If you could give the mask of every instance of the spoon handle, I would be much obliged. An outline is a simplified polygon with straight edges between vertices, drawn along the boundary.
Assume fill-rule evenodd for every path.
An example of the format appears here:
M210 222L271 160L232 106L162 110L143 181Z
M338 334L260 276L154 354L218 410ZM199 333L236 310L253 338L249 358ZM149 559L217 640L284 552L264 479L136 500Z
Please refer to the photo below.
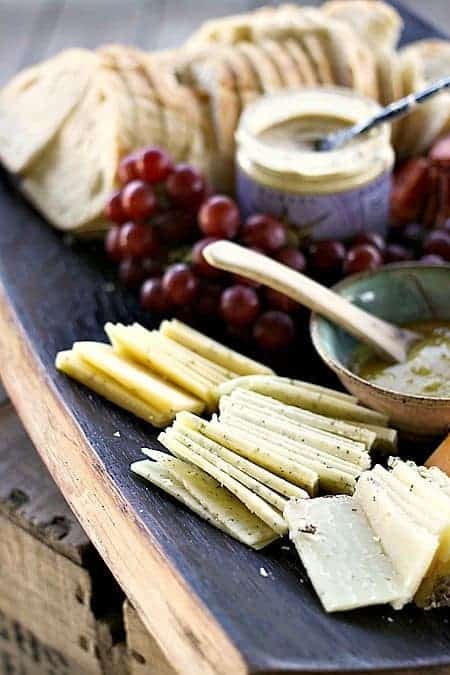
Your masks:
M364 311L341 296L304 275L264 255L228 241L219 241L209 245L204 249L203 254L208 263L214 267L252 279L284 294L342 327L355 337L371 345L382 357L399 362L405 361L410 343L416 339L416 335L378 318Z
M341 131L329 134L323 138L318 140L318 149L321 151L330 151L338 148L352 140L354 137L366 132L379 125L390 121L406 114L417 105L424 102L433 96L442 91L450 86L450 77L446 77L435 82L428 87L416 93L411 94L396 101L386 106L376 115L370 118Z

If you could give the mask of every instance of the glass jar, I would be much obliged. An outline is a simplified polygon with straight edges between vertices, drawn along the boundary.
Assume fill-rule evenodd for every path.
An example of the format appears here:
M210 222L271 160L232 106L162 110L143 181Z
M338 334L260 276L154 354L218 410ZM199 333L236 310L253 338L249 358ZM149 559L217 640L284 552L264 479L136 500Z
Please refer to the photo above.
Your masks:
M347 126L372 116L380 110L379 104L348 89L340 88L313 88L281 93L262 97L247 107L242 115L236 135L237 147L237 197L244 216L257 212L265 212L281 218L298 228L300 236L312 239L345 239L368 230L385 233L389 218L391 179L394 155L390 142L390 125L382 125L339 149L327 152L316 152L308 140L337 128Z

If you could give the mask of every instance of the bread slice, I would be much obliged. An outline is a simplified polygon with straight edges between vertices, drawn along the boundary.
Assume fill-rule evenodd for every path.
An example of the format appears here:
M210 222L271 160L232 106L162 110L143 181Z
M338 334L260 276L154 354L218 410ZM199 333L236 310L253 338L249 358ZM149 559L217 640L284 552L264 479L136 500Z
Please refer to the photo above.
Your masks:
M302 79L296 62L292 57L289 51L285 46L283 42L267 38L258 43L261 47L273 61L279 72L283 85L287 88L298 88L302 86Z
M363 42L374 50L396 49L403 27L403 22L398 12L390 4L376 0L330 0L321 7L321 11L332 18L340 20L350 25L355 32Z
M89 51L80 49L69 49L51 59L26 69L13 78L0 92L0 155L2 163L12 172L21 172L30 166L33 161L46 146L50 143L74 108L84 96L91 81L98 68L98 60L95 54Z
M163 113L156 98L152 82L143 63L144 53L137 49L120 45L109 45L101 49L100 52L109 56L121 77L128 94L129 102L133 109L130 113L130 119L132 123L132 150L148 145L166 145L167 138Z
M224 49L224 56L233 73L240 98L242 111L246 105L251 103L262 94L262 88L259 78L252 65L244 53L236 46L232 46Z
M116 170L123 147L123 121L116 93L112 89L108 69L102 68L91 85L86 95L74 110L49 146L44 150L26 173L22 188L29 198L54 226L63 230L77 230L100 217L107 199L114 187Z
M299 41L293 37L288 37L284 42L284 46L297 66L297 70L303 86L315 86L317 83L317 76L308 57Z
M237 46L243 54L245 54L258 76L261 88L264 93L271 93L282 89L283 85L280 74L273 61L258 44L254 44L249 42L242 42Z

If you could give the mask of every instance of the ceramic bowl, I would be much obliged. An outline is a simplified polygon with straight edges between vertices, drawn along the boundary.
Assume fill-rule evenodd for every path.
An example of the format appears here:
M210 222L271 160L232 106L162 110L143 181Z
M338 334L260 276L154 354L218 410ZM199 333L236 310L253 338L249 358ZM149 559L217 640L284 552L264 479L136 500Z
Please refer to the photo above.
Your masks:
M375 271L351 276L334 286L334 290L367 311L395 324L401 324L429 319L439 319L450 320L450 264L429 266L407 263L399 263L385 266ZM388 415L392 425L412 437L417 439L441 435L450 429L450 398L421 396L405 394L368 382L351 371L349 367L358 341L342 329L313 313L311 319L310 330L313 343L322 360L334 371L346 389L356 396L362 403Z

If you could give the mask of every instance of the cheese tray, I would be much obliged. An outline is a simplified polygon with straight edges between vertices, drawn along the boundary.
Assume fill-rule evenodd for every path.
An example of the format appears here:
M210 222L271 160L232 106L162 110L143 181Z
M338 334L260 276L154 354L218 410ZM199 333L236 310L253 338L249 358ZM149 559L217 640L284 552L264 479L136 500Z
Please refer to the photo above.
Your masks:
M0 178L0 356L2 380L27 430L56 481L89 536L175 668L184 673L291 673L400 671L445 672L450 666L450 615L447 608L425 612L411 604L397 613L387 605L329 615L323 611L292 543L286 539L257 552L249 549L218 531L159 490L151 489L129 471L130 464L141 457L141 447L159 450L158 431L55 371L55 354L84 339L104 341L104 326L106 322L131 324L134 320L152 328L159 324L140 308L135 295L114 282L113 271L95 245L79 242L55 232L21 195L15 180L3 169ZM315 356L308 355L308 365L304 366L304 353L298 350L288 374L328 385L337 383ZM437 35L435 30L399 6L405 25L404 42Z

